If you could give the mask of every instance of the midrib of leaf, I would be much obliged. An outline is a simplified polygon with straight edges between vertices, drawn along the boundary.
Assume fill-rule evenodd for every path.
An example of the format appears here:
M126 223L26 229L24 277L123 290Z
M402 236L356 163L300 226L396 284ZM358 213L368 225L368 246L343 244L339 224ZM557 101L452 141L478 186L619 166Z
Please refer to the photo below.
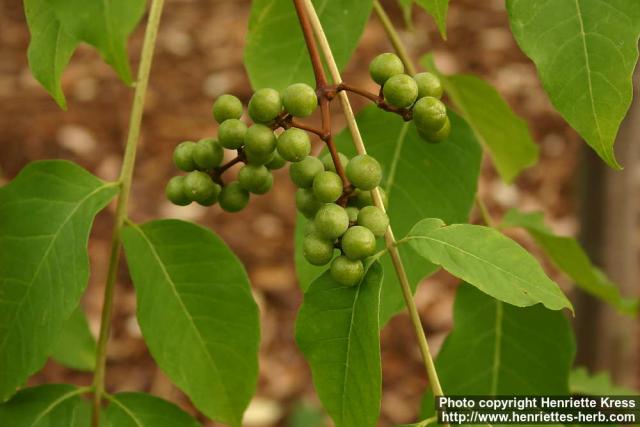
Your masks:
M581 9L579 4L579 0L574 0L580 27L580 34L583 48L585 67L587 77L589 94L589 99L594 121L598 136L598 144L605 154L606 150L606 147L604 147L603 140L599 123L595 108L591 73L590 66L590 62L586 40L586 34L584 28L584 24ZM607 157L611 157L608 154Z
M62 396L53 402L47 407L46 407L44 411L39 414L32 424L32 426L36 426L41 419L49 413L57 406L66 400L72 397L83 393L87 391L86 387L73 390L66 394Z
M131 412L128 408L120 402L119 401L116 396L112 396L108 399L113 403L115 404L119 407L140 427L145 427L143 423L137 418L135 414Z
M398 137L396 141L396 148L394 152L389 171L389 176L386 185L386 190L387 196L390 200L391 193L395 180L397 168L408 130L409 125L405 122L402 127L399 133Z
M155 248L142 229L138 225L131 223L130 226L138 232L149 247L153 257L154 257L167 281L185 315L188 319L190 325L194 330L202 348L213 368L219 376L220 372L214 360L212 359L207 347L201 334L194 322L193 318L188 311L177 290L176 286L166 268ZM231 402L228 390L224 381L220 380L221 387L224 391L224 398L229 407L235 408Z
M345 410L346 406L345 402L347 383L347 378L350 365L351 337L352 328L353 328L356 306L359 296L362 284L358 286L358 288L352 306L352 310L351 315L350 322L347 335L348 339L347 342L347 351L345 367L345 372L343 381L343 385L341 415L342 422L344 423L345 417Z
M496 395L498 386L499 376L498 374L500 366L501 360L502 338L503 307L503 303L495 298L496 307L495 336L492 378L491 391L491 395Z
M77 205L64 220L56 231L52 236L51 240L44 253L34 273L29 282L23 282L27 286L27 290L18 304L18 308L15 310L14 315L9 323L12 323L20 312L25 301L30 294L36 277L38 277L41 269L59 235L59 233L85 202L96 194L103 190L118 186L118 183L107 183L95 189L82 199L81 199ZM10 334L6 334L3 339L2 343L0 343L0 349L3 349Z

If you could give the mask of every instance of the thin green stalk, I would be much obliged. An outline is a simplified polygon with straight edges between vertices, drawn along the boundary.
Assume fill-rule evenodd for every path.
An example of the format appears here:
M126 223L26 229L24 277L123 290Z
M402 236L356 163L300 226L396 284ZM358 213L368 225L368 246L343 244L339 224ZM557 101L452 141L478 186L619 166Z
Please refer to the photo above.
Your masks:
M121 188L117 203L113 231L108 271L104 292L104 296L101 319L100 332L97 345L97 352L93 383L94 390L93 415L92 420L94 427L98 427L100 417L101 401L104 391L104 384L106 365L106 348L110 332L113 303L113 296L120 256L121 243L120 234L128 215L128 202L130 194L145 99L158 30L165 0L153 0L150 9L139 67L132 108L130 115L129 126L124 155L119 181Z
M416 74L416 68L407 52L405 47L401 40L399 35L386 12L378 0L374 0L373 5L374 12L375 12L382 24L389 39L397 54L400 58L409 74L412 75Z
M483 220L486 225L492 228L496 228L494 222L486 205L480 196L477 194L475 199Z

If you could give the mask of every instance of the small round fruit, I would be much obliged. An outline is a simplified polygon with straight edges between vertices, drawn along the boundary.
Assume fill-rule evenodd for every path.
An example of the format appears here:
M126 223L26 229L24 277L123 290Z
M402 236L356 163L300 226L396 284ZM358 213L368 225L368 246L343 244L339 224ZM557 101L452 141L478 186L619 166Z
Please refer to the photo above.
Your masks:
M424 132L418 129L418 133L423 140L430 143L437 143L441 142L445 140L450 136L451 128L451 124L448 116L442 128L435 132Z
M269 88L264 88L255 92L251 98L248 105L248 113L252 120L257 123L268 123L274 120L282 111L282 100L280 94L276 90Z
M434 97L440 99L443 93L443 88L441 82L439 78L433 74L429 72L423 72L416 74L413 78L417 85L418 89L418 98L429 96Z
M343 184L341 178L336 173L328 171L317 173L313 181L313 189L315 197L321 202L330 203L335 202L343 194Z
M255 165L265 165L272 161L275 157L275 151L270 153L266 153L254 152L249 149L245 149L244 153L247 159L247 163Z
M181 170L188 172L195 170L197 166L194 160L193 155L194 150L196 143L192 141L184 141L176 146L173 153L173 161L176 167Z
M189 205L192 201L189 197L184 190L184 176L175 176L169 180L165 189L165 193L168 200L174 204L180 206L184 206Z
M330 269L330 274L335 281L345 286L355 286L361 281L364 276L364 266L361 260L353 260L343 255L342 255L335 258L332 263Z
M209 139L201 139L193 149L193 158L198 168L202 170L210 170L217 166L219 166L223 158L224 154L223 149L215 139Z
M349 218L350 224L355 223L356 223L358 217L359 209L353 206L349 206L345 208Z
M229 119L238 119L242 116L243 110L242 102L236 97L225 93L216 100L213 106L213 114L215 119L219 124Z
M270 180L272 183L272 177L271 173L266 166L258 165L246 164L238 171L238 180L240 187L252 193L256 193L264 189Z
M371 191L358 191L353 199L356 206L360 208L365 208L363 207L375 205L374 204L373 196ZM384 207L387 209L388 207L388 197L385 191L381 188L379 188L380 193Z
M349 161L346 170L347 179L357 188L361 190L371 190L379 185L381 180L382 174L381 166L375 158L365 154L356 156Z
M224 186L219 196L218 201L222 209L228 212L237 212L243 209L248 204L250 196L248 192L242 188L240 186L239 182L235 181Z
M333 159L330 153L326 153L322 158L322 162L325 170L333 172L337 172ZM338 153L338 157L341 164L344 170L348 166L349 160L347 156L341 153Z
M437 131L443 127L446 121L447 116L446 111L446 106L441 101L434 97L427 96L419 99L413 106L413 120L416 126L420 131L429 133Z
M318 100L315 90L309 85L302 83L297 83L289 86L283 91L282 98L284 109L293 116L300 117L307 117L311 115L318 106Z
M265 165L271 170L276 170L281 168L285 166L286 165L286 161L276 150L273 154L273 158Z
M414 103L418 96L418 87L413 78L406 74L397 74L388 79L383 88L384 97L386 102L398 108L408 108Z
M215 204L218 200L222 187L218 184L214 182L214 190L209 198L206 199L201 201L198 201L198 205L199 204L203 206L211 206Z
M291 128L284 131L277 139L277 152L286 160L293 162L299 162L311 153L311 143L308 134L303 130L295 128Z
M357 225L349 228L342 237L341 244L342 249L345 255L352 259L362 259L374 254L376 250L376 240L374 234L369 229L362 226Z
M321 207L316 214L314 221L317 233L324 238L328 240L334 240L343 235L349 226L349 218L344 208L336 204L328 203Z
M191 171L184 179L184 190L188 197L197 202L203 202L210 198L216 189L215 184L211 178L207 173L200 171Z
M290 177L294 183L299 188L310 188L313 184L315 176L324 170L322 163L318 158L311 156L307 156L302 161L291 164L289 171Z
M246 134L248 130L246 124L242 121L238 119L227 119L219 126L218 133L218 137L221 145L226 148L231 149L236 149L240 147L244 144Z
M296 206L299 212L303 214L306 218L313 219L318 211L323 205L323 203L317 200L314 195L312 189L301 188L296 191L295 196L295 200Z
M248 129L244 139L245 150L257 155L269 155L275 151L277 141L272 129L267 126L260 124L254 124Z
M370 74L373 80L380 85L384 85L389 78L393 76L404 72L404 66L400 58L396 55L392 53L382 53L373 59L369 67Z
M313 221L308 221L304 226L304 235L306 236L317 232L316 231L315 225Z
M376 206L366 206L359 211L357 219L357 224L364 227L368 228L376 237L380 237L384 235L389 225L389 219L386 213Z
M325 265L329 263L333 257L334 251L334 247L333 242L325 239L315 233L311 233L303 239L303 254L305 258L310 264L318 266Z
M256 194L261 195L265 194L270 191L273 186L274 180L273 176L274 175L270 174L267 180L264 181L262 185L254 189L253 193Z

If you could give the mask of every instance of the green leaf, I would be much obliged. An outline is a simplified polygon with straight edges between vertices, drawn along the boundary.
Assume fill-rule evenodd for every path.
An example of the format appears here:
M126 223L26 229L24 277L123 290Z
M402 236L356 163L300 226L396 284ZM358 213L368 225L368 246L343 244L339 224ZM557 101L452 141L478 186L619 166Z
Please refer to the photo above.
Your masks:
M291 83L304 82L313 85L314 80L311 64L295 9L290 0L254 0L251 4L251 12L245 52L245 63L253 89L272 87L280 91ZM347 64L363 32L372 8L372 0L313 0L316 10L323 25L337 63L341 69Z
M110 404L106 411L106 427L199 427L200 425L195 419L175 405L164 400L147 394L141 393L127 392L125 393L118 393L110 398Z
M416 3L420 6L435 19L437 25L441 36L445 41L447 39L446 26L446 21L448 9L449 0L416 0Z
M56 16L53 8L47 0L24 0L25 14L31 37L27 54L30 68L34 76L51 95L61 108L66 109L66 101L60 83L61 75L78 45L79 41L67 33Z
M544 88L554 106L571 126L576 130L607 164L615 168L620 167L615 158L613 147L618 128L628 109L632 98L632 74L638 58L638 40L640 36L640 2L624 0L595 1L591 0L506 0L507 7L512 31L521 49L535 63Z
M22 390L18 393L7 403L0 405L0 420L3 426L12 427L87 427L90 423L90 408L86 401L81 398L80 394L87 391L71 385L61 384L50 384Z
M160 367L191 399L198 408L210 418L235 426L240 426L243 413L256 387L258 371L259 321L257 306L253 299L247 275L242 265L222 240L205 228L184 221L162 220L127 227L123 232L124 247L137 295L137 316L143 335L152 355Z
M6 400L29 376L42 367L56 342L67 320L77 306L88 281L89 263L87 252L88 236L95 216L118 192L117 183L105 183L73 163L64 161L42 161L28 164L14 180L0 190L0 365L2 372L0 376L0 401Z
M458 289L454 307L454 329L445 341L437 357L436 366L445 395L568 395L568 378L575 351L575 344L569 322L562 313L547 310L540 306L521 308L508 305L488 296L471 286L463 284ZM433 396L428 392L423 402L425 417L433 414Z
M31 36L28 52L29 66L34 76L45 88L62 108L66 109L66 102L60 84L61 75L78 45L82 42L86 42L97 49L107 63L111 65L126 84L133 83L127 55L126 43L129 35L134 29L144 13L145 0L115 0L95 1L73 0L24 0L25 13Z
M638 391L614 385L607 372L600 372L596 374L590 375L586 368L582 367L578 367L571 371L569 381L570 392L573 394L588 396L611 395L639 395Z
M494 229L478 225L464 224L457 224L446 226L440 220L426 219L416 224L405 239L421 255L431 262L439 265L449 272L497 299L519 307L525 307L540 303L552 310L559 310L566 307L573 311L572 305L556 284L544 272L533 256L515 242Z
M63 365L77 370L86 371L91 371L94 369L96 360L96 342L94 337L91 333L86 317L81 307L77 307L65 324L61 334L53 348L51 355L55 360Z
M381 370L378 311L380 300L380 288L383 275L380 263L373 263L360 285L353 287L346 287L335 282L328 271L313 282L307 291L296 322L296 340L311 368L315 387L323 405L338 427L365 427L376 426L380 410L381 388Z
M463 119L451 111L452 131L449 139L439 144L430 144L423 141L412 124L406 124L399 116L381 110L371 105L357 114L358 125L369 153L379 161L383 169L383 186L389 197L389 215L396 236L404 236L416 222L426 217L438 217L449 223L466 222L475 197L482 153L472 131ZM389 255L381 259L386 273L382 287L381 321L383 325L405 305ZM400 250L413 290L421 279L435 271L436 267L426 262L409 247L401 245ZM296 243L296 266L302 288L306 289L311 281L323 270L309 265L302 256L301 245ZM350 156L355 154L349 132L345 130L337 136L336 141L340 151ZM304 221L297 221L296 238L298 243L303 239Z
M537 162L538 158L538 147L533 141L526 122L514 113L510 107L494 87L487 82L475 76L460 74L446 76L439 72L435 65L433 55L425 55L420 62L427 68L439 76L448 95L467 120L478 138L486 148L503 180L511 183L519 174L523 170Z
M593 265L580 245L574 238L555 235L544 223L544 216L541 212L529 213L520 212L516 209L511 209L503 218L501 227L522 227L531 235L558 268L572 278L578 286L588 293L609 303L621 313L633 315L637 313L640 306L640 300L622 297L617 286L607 278L602 271Z

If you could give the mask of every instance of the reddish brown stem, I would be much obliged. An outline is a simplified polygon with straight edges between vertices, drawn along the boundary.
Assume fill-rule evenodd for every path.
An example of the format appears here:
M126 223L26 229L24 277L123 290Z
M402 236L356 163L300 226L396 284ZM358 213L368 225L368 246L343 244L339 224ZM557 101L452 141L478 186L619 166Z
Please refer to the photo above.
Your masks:
M344 83L328 88L327 95L328 97L334 96L339 92L344 90L366 98L375 103L380 109L400 115L406 122L412 119L412 110L405 108L398 108L389 104L385 101L381 90L378 95L354 86Z

